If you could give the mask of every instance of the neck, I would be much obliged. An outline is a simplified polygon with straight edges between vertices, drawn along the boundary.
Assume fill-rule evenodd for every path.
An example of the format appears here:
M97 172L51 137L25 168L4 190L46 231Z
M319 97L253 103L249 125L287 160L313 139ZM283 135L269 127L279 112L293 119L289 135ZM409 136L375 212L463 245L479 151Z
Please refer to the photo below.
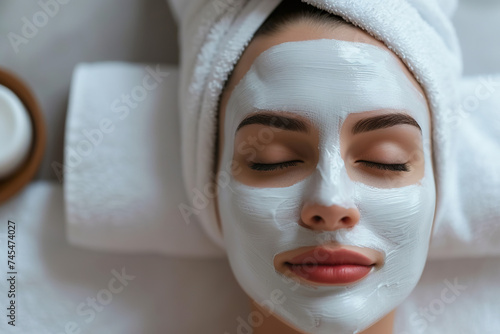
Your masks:
M259 305L252 301L252 312L258 312L265 315L264 317L264 321L261 326L253 328L253 334L308 334L295 329L286 324L275 316L259 306ZM393 332L394 319L395 311L393 311L367 329L359 334L392 334ZM338 334L333 332L330 334Z

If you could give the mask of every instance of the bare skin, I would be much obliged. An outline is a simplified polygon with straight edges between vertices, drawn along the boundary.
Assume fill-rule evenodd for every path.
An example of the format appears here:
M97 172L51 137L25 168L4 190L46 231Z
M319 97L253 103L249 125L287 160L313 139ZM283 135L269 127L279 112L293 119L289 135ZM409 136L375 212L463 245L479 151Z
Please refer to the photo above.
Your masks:
M247 48L236 66L229 82L221 97L219 115L219 142L218 171L225 140L223 130L227 103L236 84L242 79L258 56L264 51L275 45L292 41L300 41L326 38L371 44L381 48L392 54L398 61L401 69L418 91L425 95L421 87L407 68L385 45L360 29L348 24L332 27L303 20L290 24L271 36L260 36L254 39ZM424 165L422 157L421 134L416 128L409 125L402 125L383 133L375 131L366 138L352 136L350 130L358 120L366 116L362 113L347 117L341 133L342 153L349 176L354 179L376 184L381 177L371 170L365 170L353 163L348 164L349 156L358 154L353 147L362 147L358 141L373 142L377 136L387 136L389 142L397 143L396 153L390 153L391 149L383 148L377 151L381 155L412 157L412 173L405 174L404 178L395 178L391 187L416 183L423 175ZM313 130L309 135L298 138L296 133L291 134L286 131L278 134L273 142L262 151L260 158L264 160L268 157L281 157L282 161L299 158L305 163L291 171L273 173L262 176L243 166L242 172L234 176L239 181L246 184L261 187L281 187L290 185L305 177L314 170L317 160L317 133ZM327 207L315 204L303 207L301 218L304 227L316 230L333 230L351 227L358 222L360 213L357 209L347 209L334 205ZM254 330L254 334L302 334L304 333L292 327L273 314L269 314L251 299L252 309L266 315L264 323ZM360 334L392 334L393 328L395 311L394 310ZM235 139L235 146L259 131L264 126L254 124L241 129ZM287 274L284 263L302 249L278 254L274 260L276 270ZM383 265L381 255L372 250L352 247L356 251L372 259L375 265ZM234 160L245 167L246 157L235 155ZM312 219L321 216L320 221ZM402 136L407 139L403 142Z

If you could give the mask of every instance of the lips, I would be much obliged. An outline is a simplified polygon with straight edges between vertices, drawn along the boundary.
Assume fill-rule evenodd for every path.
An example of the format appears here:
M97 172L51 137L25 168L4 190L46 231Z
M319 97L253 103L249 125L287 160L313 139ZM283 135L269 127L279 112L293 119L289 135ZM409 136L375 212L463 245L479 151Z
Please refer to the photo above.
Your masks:
M292 273L309 281L325 284L349 284L360 280L369 274L375 263L367 257L359 253L345 249L338 249L334 250L318 247L312 250L295 257L289 261L285 263Z

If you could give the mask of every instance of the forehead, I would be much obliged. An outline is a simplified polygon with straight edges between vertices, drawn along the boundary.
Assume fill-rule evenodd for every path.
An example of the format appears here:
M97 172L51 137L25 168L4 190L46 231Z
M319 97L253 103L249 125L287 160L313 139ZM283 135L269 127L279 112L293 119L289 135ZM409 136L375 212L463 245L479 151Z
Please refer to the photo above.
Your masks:
M349 24L342 25L334 28L326 28L323 26L316 26L303 22L298 22L288 26L284 29L269 36L260 36L252 40L235 67L222 98L222 103L227 102L229 95L237 84L246 74L260 54L272 47L287 42L312 40L319 39L333 39L337 40L364 43L375 46L386 52L395 60L398 67L416 89L423 95L425 95L423 90L409 70L399 58L383 43L379 41L361 29Z

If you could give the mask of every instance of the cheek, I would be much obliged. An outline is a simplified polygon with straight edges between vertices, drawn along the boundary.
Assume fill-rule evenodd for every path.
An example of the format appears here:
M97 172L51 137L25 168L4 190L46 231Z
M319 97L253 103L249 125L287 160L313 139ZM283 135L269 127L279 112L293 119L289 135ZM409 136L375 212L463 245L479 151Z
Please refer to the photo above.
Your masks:
M355 201L361 216L359 226L369 229L371 233L367 236L374 235L382 243L375 246L385 253L385 272L390 271L411 281L419 278L426 261L432 229L435 207L435 189L432 177L422 179L422 183L401 188L387 189L378 189L361 184L357 184L355 192Z
M302 205L303 184L296 184L290 187L284 188L254 188L235 182L231 186L231 190L228 198L229 202L224 204L231 212L231 217L236 220L230 223L237 226L246 236L265 238L279 237L282 232L298 227L300 212Z
M400 188L388 189L382 189L374 188L361 184L357 184L355 192L355 202L360 212L361 222L371 226L378 233L383 235L397 244L403 244L416 238L418 239L419 235L426 233L432 224L433 214L435 207L434 203L435 193L434 189L427 179L422 185L414 185Z

